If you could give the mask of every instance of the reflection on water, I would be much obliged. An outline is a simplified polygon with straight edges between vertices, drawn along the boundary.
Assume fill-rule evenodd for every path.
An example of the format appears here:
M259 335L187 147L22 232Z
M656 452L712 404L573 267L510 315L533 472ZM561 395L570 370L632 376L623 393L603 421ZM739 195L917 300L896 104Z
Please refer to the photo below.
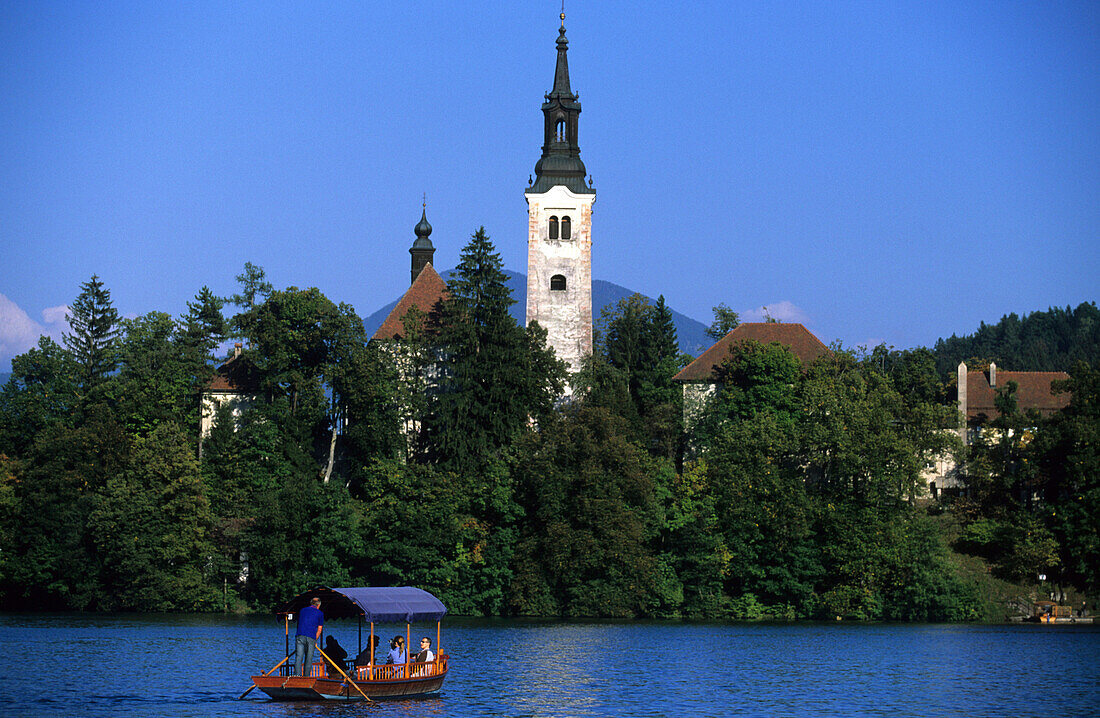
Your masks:
M440 697L361 704L330 703L276 703L254 690L243 702L235 699L251 685L248 675L265 671L283 657L284 624L268 617L178 616L34 616L0 615L0 648L15 668L0 684L0 713L6 716L264 716L294 718L356 716L418 717L427 716L720 716L743 715L930 716L1053 716L1100 715L1100 627L803 624L795 625L646 623L580 623L450 620L443 630L443 647L451 656L451 672ZM328 630L346 646L358 645L357 623L329 621ZM379 627L376 631L391 636L398 627Z

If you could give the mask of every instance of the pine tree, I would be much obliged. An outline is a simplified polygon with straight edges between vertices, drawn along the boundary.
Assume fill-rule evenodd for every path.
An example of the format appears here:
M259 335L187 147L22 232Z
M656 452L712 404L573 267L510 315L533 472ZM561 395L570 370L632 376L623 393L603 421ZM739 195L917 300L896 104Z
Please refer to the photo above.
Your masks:
M196 296L195 301L187 303L188 311L179 319L178 339L186 359L198 370L208 366L212 353L220 341L225 338L228 330L227 323L222 313L225 300L214 295L208 286L204 286Z
M608 364L621 372L626 379L638 422L635 429L652 451L671 456L677 444L680 431L680 388L671 380L684 365L678 346L672 314L661 295L653 306L639 293L620 301L613 309L605 309L601 318L604 327L602 347Z
M234 304L242 308L242 312L247 312L268 297L273 291L273 285L266 280L266 274L262 267L246 262L242 273L235 278L241 286L240 292L228 298L228 303Z
M476 467L490 458L526 426L530 417L537 417L550 410L563 385L564 369L545 347L545 333L534 326L522 330L508 312L514 302L506 285L501 259L482 226L463 250L455 275L448 284L449 296L442 304L437 327L441 357L441 378L430 394L430 407L424 434L428 458L458 467Z
M110 293L98 277L94 274L89 281L81 285L82 290L71 307L69 322L72 333L64 335L64 343L79 366L78 380L85 398L89 391L100 385L117 365L116 342L119 331L119 314L111 304Z

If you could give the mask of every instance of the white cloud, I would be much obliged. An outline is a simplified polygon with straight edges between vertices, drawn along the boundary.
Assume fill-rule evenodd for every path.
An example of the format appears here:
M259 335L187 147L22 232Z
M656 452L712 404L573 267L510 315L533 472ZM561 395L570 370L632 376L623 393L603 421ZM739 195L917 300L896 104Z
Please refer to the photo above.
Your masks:
M43 321L48 325L64 325L66 332L68 329L68 322L67 320L70 310L69 306L63 305L47 308L42 311Z
M67 319L69 308L64 305L45 309L41 312L42 322L34 321L21 307L4 295L0 293L0 371L6 370L12 358L34 347L42 335L48 335L56 341L60 342L64 333L69 329Z
M769 317L784 323L795 323L808 324L809 316L799 307L787 300L772 303L755 308L739 312L741 322L763 322Z

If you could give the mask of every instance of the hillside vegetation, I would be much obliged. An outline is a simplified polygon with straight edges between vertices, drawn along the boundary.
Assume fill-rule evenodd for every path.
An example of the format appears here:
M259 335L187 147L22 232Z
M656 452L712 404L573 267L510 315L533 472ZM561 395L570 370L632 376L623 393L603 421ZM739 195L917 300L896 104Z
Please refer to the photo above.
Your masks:
M72 331L61 346L47 338L13 361L13 375L0 391L0 608L45 610L200 611L263 609L312 585L417 585L438 594L454 614L592 617L668 617L962 621L1004 617L1003 581L1032 587L1041 572L1057 583L1094 591L1100 586L1100 371L1085 362L1072 367L1070 409L1042 422L1016 411L1011 387L1004 387L990 437L966 453L966 493L930 503L920 475L932 455L963 448L938 428L955 422L954 406L931 351L833 351L807 367L782 345L737 344L715 374L720 386L690 428L683 425L682 387L671 379L685 364L672 315L662 298L624 297L601 314L595 352L579 373L567 377L540 327L517 324L500 259L482 230L465 247L443 304L407 315L402 342L368 342L359 316L312 288L273 288L260 268L247 264L236 295L224 301L203 288L181 318L154 311L133 319L120 319L102 282L92 276L73 303ZM251 393L248 403L219 410L208 437L199 436L200 398L217 370L210 352L231 335L246 345L232 375ZM718 306L715 335L736 324L736 315ZM560 400L567 380L574 398Z
M1094 362L1100 355L1100 311L1094 302L1083 302L1075 308L1052 308L1027 314L1022 319L1014 313L1003 316L999 322L993 325L981 324L975 333L961 337L954 336L936 341L934 349L937 370L944 375L953 373L960 361L996 362L1001 368L1014 371L1068 371L1077 361Z

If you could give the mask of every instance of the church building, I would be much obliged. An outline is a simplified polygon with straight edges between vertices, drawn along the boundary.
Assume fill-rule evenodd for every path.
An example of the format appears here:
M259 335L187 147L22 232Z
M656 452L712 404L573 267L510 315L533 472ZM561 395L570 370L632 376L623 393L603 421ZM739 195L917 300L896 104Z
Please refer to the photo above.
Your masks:
M544 140L541 157L535 165L534 178L524 192L528 207L528 252L526 324L536 321L548 332L547 343L572 371L579 371L583 358L593 353L591 235L591 216L596 194L590 180L585 185L586 169L579 156L578 123L581 106L570 86L567 56L568 41L562 12L553 85L541 107L544 117Z

